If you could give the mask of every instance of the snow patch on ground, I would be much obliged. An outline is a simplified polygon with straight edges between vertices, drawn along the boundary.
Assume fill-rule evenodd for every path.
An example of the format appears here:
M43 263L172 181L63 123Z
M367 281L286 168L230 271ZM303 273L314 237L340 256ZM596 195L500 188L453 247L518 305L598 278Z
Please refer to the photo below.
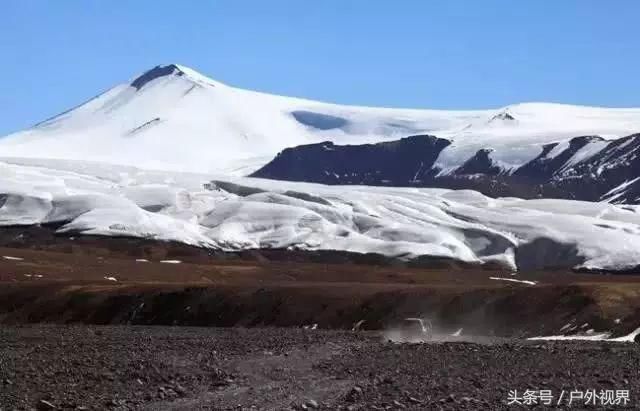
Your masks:
M19 257L7 256L2 256L2 258L6 260L19 261L23 261L24 259Z
M588 333L591 335L569 335L549 336L533 337L527 339L529 340L569 341L573 340L592 341L622 342L633 342L638 334L640 334L640 327L635 330L627 335L615 338L609 338L611 333L607 332L598 334Z
M535 281L521 280L510 278L492 277L488 277L492 280L505 281L509 282L518 283L529 285L534 285L538 284Z
M583 335L572 335L546 336L534 337L528 338L528 340L535 341L539 340L552 341L570 341L574 340L587 341L607 341L611 333L599 333L601 334ZM608 341L614 341L613 339Z

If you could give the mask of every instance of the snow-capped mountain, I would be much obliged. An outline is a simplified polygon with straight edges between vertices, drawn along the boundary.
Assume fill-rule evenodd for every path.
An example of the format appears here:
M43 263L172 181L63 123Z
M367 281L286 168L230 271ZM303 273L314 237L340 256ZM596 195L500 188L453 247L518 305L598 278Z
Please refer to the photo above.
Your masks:
M247 174L262 166L285 147L328 141L340 144L359 144L393 140L415 134L430 134L451 142L438 155L435 165L445 173L462 165L482 150L490 150L488 156L495 165L505 170L520 167L539 156L545 145L552 143L568 144L571 138L588 135L597 135L611 140L640 130L640 109L612 109L541 103L518 104L493 110L459 111L391 109L335 105L244 90L217 82L183 66L171 64L156 67L129 81L119 85L79 106L38 124L30 129L0 138L0 157L27 157L90 160L159 169L231 172L235 174Z
M492 199L472 190L317 185L229 176L231 172L246 175L268 164L258 176L326 182L333 184L427 185L480 190L492 196L556 196L557 190L585 195L587 199L629 202L640 194L636 148L640 147L640 109L610 109L539 103L519 104L495 110L467 111L412 110L343 106L242 90L216 82L185 67L170 65L157 67L33 128L0 138L0 226L46 224L62 233L139 237L175 241L222 250L270 248L343 251L380 254L400 259L443 258L474 264L497 264L514 269L569 268L619 271L640 270L640 223L638 206L561 200Z
M338 145L328 142L306 145L285 149L269 163L254 173L254 177L342 185L368 185L434 187L461 189L472 189L493 197L557 198L637 204L640 200L640 133L614 140L606 140L597 136L575 137L566 142L545 144L538 156L522 165L508 169L503 168L491 158L493 150L482 148L458 167L444 170L438 166L437 162L442 153L452 144L449 140L428 135L407 137L397 141L360 145Z

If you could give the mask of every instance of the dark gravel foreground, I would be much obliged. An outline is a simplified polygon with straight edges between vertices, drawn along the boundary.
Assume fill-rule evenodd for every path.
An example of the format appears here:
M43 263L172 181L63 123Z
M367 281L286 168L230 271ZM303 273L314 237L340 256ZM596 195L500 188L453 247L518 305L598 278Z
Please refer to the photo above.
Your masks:
M398 344L385 341L380 334L286 328L244 329L116 326L40 326L0 327L0 409L113 409L182 410L205 409L221 410L236 409L325 409L360 410L393 409L532 409L508 404L509 390L518 390L520 396L527 390L551 390L556 405L563 389L567 398L570 390L630 390L628 408L637 408L640 403L640 348L630 343L486 341L481 343L461 342L439 342L420 344ZM584 401L574 401L571 409L614 409L620 406L584 405ZM566 397L559 406L550 407L538 405L538 409L568 408Z

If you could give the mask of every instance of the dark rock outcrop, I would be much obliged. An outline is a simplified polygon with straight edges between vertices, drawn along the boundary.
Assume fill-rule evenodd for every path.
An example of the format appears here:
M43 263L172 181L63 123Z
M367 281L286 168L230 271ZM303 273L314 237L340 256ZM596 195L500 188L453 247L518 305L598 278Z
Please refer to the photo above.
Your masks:
M438 170L433 166L440 152L451 142L433 136L425 135L404 138L400 140L375 144L353 145L341 146L328 142L306 145L285 149L271 162L252 175L258 177L285 180L314 182L326 184L404 185L410 185L433 180Z
M174 64L163 66L157 66L150 70L144 73L133 81L130 85L138 90L139 90L147 84L152 81L158 78L173 74L180 76L185 74Z
M516 169L505 170L491 159L492 148L481 149L457 168L444 174L435 164L438 156L451 142L431 135L413 136L394 141L372 144L339 146L329 142L299 146L285 149L269 163L251 176L256 177L283 180L311 182L336 185L376 185L432 187L456 189L474 189L492 197L511 196L526 198L558 198L591 201L609 201L617 203L637 203L640 196L640 133L616 140L607 141L598 136L580 136L571 139L567 142L542 145L540 154L530 161Z

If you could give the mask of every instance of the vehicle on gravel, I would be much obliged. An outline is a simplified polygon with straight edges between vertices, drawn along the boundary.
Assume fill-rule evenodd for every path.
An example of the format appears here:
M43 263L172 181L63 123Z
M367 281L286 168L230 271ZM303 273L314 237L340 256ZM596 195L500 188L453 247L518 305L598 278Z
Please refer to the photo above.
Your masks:
M402 319L398 327L398 331L401 339L409 341L416 340L424 340L430 338L432 334L432 326L429 320L413 317Z

